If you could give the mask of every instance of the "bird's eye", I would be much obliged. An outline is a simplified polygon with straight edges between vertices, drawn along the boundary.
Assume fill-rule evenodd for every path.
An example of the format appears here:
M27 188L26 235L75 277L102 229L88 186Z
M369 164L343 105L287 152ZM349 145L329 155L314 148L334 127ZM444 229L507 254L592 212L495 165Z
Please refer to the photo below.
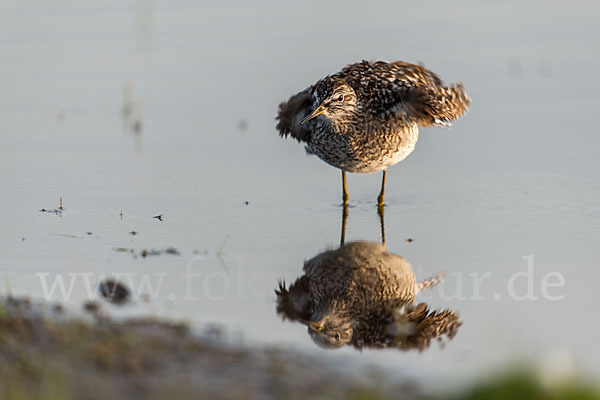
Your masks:
M340 334L338 333L336 333L335 338L336 341L339 341L340 339Z
M343 95L339 95L336 100L340 102L342 102L344 100L344 96Z

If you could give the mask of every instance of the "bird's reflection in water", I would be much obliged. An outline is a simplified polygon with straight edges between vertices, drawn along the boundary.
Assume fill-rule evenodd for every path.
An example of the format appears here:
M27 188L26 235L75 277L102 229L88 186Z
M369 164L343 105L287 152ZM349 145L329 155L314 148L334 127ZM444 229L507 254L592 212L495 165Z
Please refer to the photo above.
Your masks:
M341 246L336 250L325 251L305 262L303 275L287 288L284 282L280 282L277 293L277 313L285 319L301 322L308 327L308 332L314 342L321 347L334 348L350 345L360 349L364 347L395 348L403 350L427 348L434 339L440 340L453 338L461 324L458 314L450 310L431 311L426 303L415 304L415 297L418 293L439 283L441 276L435 276L420 282L416 281L412 267L403 257L386 251L382 208L379 212L382 230L382 243L359 241L344 243L347 208L342 218Z

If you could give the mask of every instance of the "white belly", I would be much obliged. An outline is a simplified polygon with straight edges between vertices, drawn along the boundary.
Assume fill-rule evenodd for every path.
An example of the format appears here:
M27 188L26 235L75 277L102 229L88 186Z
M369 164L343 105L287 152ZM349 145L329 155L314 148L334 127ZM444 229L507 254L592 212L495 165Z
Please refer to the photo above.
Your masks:
M306 148L308 153L316 155L324 161L333 166L352 173L372 173L380 171L403 160L414 150L418 137L418 127L415 125L397 134L388 133L370 137L366 140L357 140L343 136L331 135L315 136L312 141Z
M412 153L418 140L418 127L415 125L408 135L402 135L402 140L399 139L395 142L383 144L371 157L364 157L358 162L347 166L346 171L356 173L372 173L377 172L402 161Z
M412 153L416 145L418 138L418 128L415 128L411 134L405 142L403 142L396 152L392 153L383 163L386 168L397 163L402 161Z

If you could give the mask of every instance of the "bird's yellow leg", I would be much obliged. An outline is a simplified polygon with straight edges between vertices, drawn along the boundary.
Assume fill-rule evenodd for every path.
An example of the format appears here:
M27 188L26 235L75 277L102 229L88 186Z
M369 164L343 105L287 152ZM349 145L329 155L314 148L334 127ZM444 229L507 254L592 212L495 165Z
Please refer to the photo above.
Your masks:
M344 170L342 170L342 177L343 201L343 205L346 206L348 205L349 196L347 188L346 179L346 174Z
M387 172L384 168L383 173L381 188L380 193L377 199L378 203L378 206L381 207L384 205L384 192L386 177L386 172Z

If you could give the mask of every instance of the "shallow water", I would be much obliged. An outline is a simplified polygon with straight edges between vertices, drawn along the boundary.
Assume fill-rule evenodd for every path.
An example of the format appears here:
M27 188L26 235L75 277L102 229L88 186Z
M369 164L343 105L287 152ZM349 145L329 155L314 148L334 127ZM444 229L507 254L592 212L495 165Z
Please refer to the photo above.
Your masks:
M44 278L50 285L58 275L72 291L65 299L58 288L50 297L76 308L88 297L84 277L94 286L103 275L127 274L135 293L146 295L121 313L147 313L191 320L197 328L214 321L250 343L276 343L332 360L350 360L349 365L378 365L401 377L412 376L433 387L470 378L516 359L529 358L574 365L596 376L600 371L600 357L594 333L600 328L594 316L595 286L599 278L597 245L600 229L598 136L595 125L600 57L594 49L600 33L598 5L590 2L508 2L496 5L464 1L460 8L440 2L426 5L389 2L364 8L357 3L345 6L317 3L202 6L190 1L165 4L108 2L81 3L64 1L51 4L0 4L0 130L0 206L0 252L4 277L12 293L44 298ZM280 279L290 283L302 274L303 261L339 244L341 224L340 172L307 155L298 143L279 139L273 125L277 103L326 74L360 58L421 61L449 82L462 80L473 102L468 115L449 129L423 129L416 150L408 159L388 171L384 230L388 251L406 257L419 279L445 270L445 284L418 297L419 301L458 312L464 322L456 337L442 348L435 343L424 352L323 350L313 345L303 325L284 322L275 314L275 290ZM380 227L375 203L380 175L349 175L350 206L346 240L380 241ZM559 272L565 284L541 291L545 275ZM181 255L140 256L142 251L173 246ZM531 261L531 279L518 278L510 295L511 276L527 271ZM519 300L528 290L529 281L536 300ZM62 197L64 210L59 214L38 211L57 208ZM145 278L156 290L140 289ZM555 274L545 283L561 283ZM478 293L473 281L481 278Z

